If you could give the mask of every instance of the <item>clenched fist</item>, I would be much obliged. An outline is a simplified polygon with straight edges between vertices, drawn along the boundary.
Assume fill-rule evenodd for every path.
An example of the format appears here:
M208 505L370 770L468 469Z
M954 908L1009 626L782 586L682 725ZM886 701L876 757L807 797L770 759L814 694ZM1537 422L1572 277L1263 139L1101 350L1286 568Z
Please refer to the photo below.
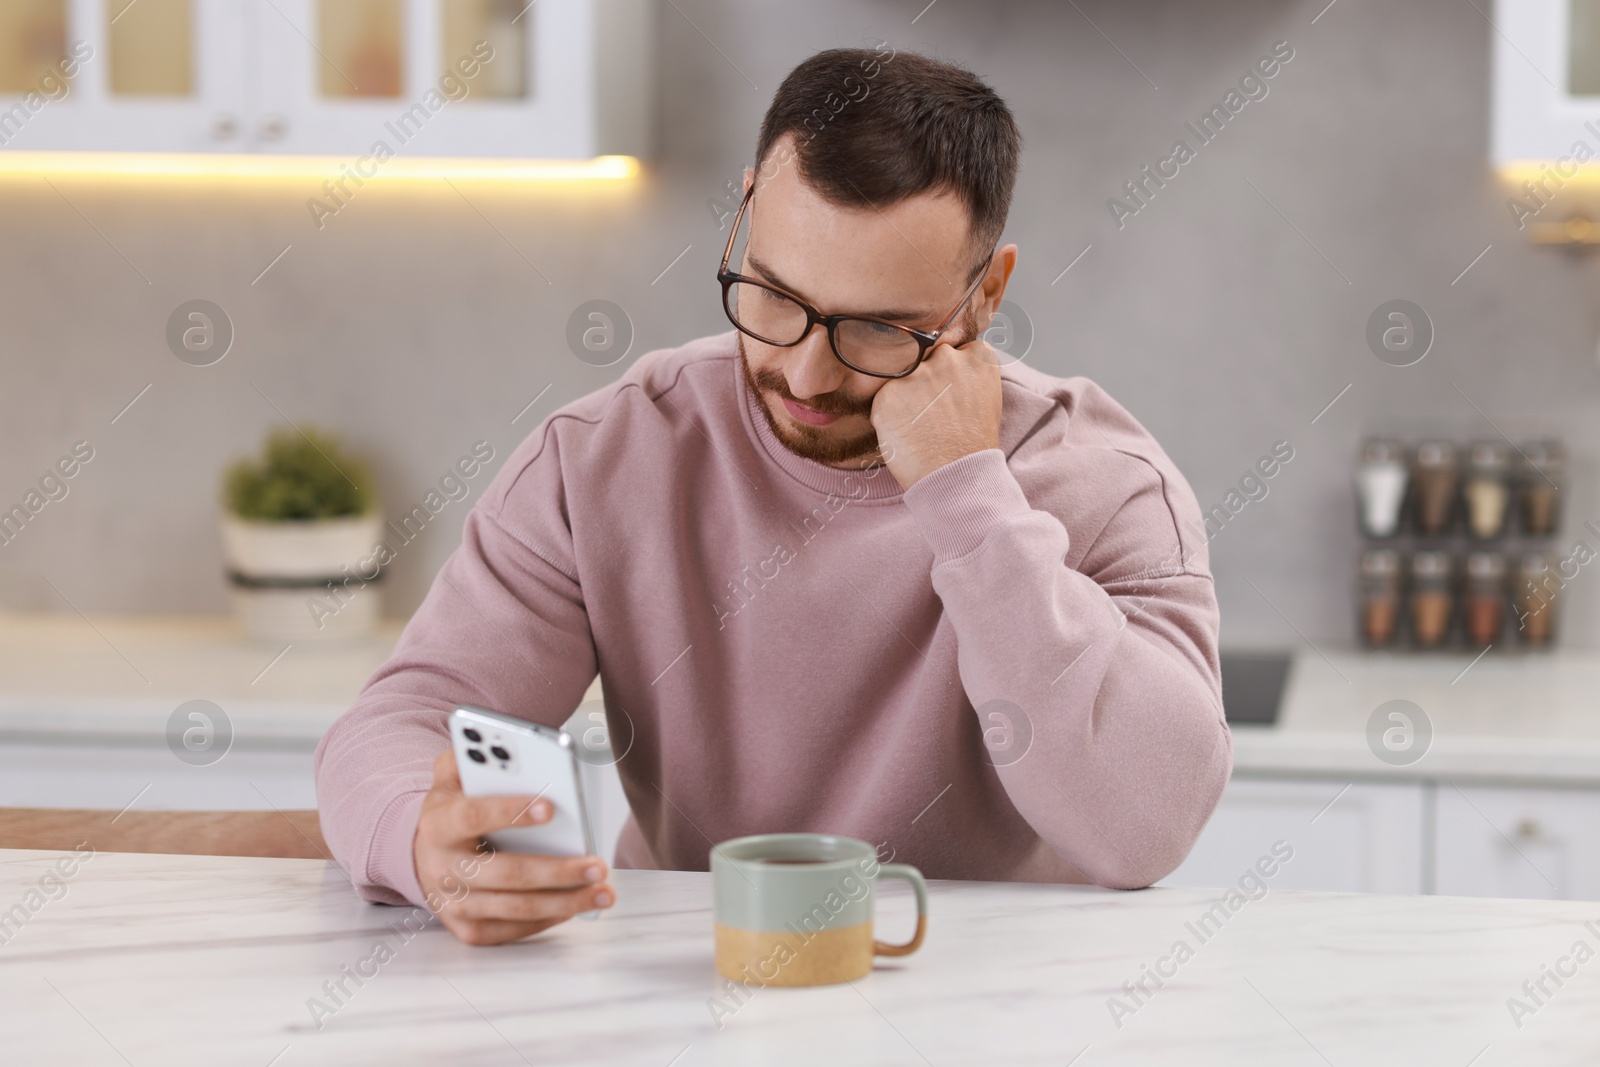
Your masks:
M957 348L941 343L916 370L905 378L887 380L874 396L871 417L886 464L903 489L909 490L913 484L944 466L974 452L998 447L1002 401L999 358L981 337Z

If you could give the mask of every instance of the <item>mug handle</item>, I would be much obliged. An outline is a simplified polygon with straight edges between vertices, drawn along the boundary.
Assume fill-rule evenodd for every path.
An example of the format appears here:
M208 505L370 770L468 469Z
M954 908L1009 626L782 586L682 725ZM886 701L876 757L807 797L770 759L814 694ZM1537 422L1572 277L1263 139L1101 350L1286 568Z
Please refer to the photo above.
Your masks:
M902 944L895 944L874 940L872 946L874 955L891 956L904 956L916 952L923 942L927 927L928 905L927 889L922 874L914 867L902 864L884 864L879 867L878 878L899 878L909 883L915 893L917 916L915 933L910 941Z

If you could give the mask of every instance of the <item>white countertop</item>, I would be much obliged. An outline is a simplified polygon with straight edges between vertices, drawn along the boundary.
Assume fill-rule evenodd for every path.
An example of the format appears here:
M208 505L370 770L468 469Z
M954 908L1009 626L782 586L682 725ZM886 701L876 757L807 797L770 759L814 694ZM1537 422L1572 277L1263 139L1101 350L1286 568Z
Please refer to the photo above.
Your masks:
M467 948L435 925L403 941L392 925L410 911L362 904L335 868L319 861L101 854L82 864L59 899L43 901L0 949L0 1019L7 1063L96 1064L562 1064L697 1067L704 1065L1054 1065L1172 1064L1557 1065L1600 1061L1600 984L1582 970L1516 1026L1506 1002L1580 939L1600 945L1600 906L1592 903L1274 892L1244 904L1201 941L1189 928L1222 896L1218 891L1157 888L1130 893L1076 886L932 882L929 934L921 951L851 984L800 990L756 989L718 1030L707 1001L724 994L712 968L709 874L617 871L619 904L596 921L575 920L526 942L494 948ZM1117 1027L1107 1000L1181 941L1194 955ZM317 1027L308 1002L346 967L372 955L381 940L393 954ZM26 899L56 855L0 850L0 910ZM911 925L910 899L892 886L880 890L879 931L892 940Z
M163 736L168 716L180 703L197 698L216 702L231 715L240 744L278 743L310 747L354 699L369 676L391 653L404 622L386 621L376 636L335 644L265 644L246 639L230 617L151 617L0 614L0 735Z
M1600 654L1568 650L1541 655L1488 653L1478 660L1467 654L1426 655L1323 649L1297 652L1275 726L1234 725L1235 773L1254 774L1290 773L1350 778L1522 781L1600 786ZM1378 707L1393 699L1410 700L1430 719L1434 736L1425 756L1408 766L1391 766L1375 757L1366 740L1367 722Z
M1298 652L1276 726L1234 725L1235 773L1353 778L1474 780L1600 786L1600 653L1564 649L1544 656L1491 652L1478 661L1465 654L1421 655L1326 649ZM392 650L404 623L392 619L372 638L340 645L269 646L245 640L229 618L123 617L0 614L0 741L26 737L160 739L172 710L187 699L211 699L231 714L238 746L311 748ZM1390 766L1376 759L1366 743L1366 720L1381 703L1396 698L1412 700L1431 718L1435 736L1427 755L1407 767Z

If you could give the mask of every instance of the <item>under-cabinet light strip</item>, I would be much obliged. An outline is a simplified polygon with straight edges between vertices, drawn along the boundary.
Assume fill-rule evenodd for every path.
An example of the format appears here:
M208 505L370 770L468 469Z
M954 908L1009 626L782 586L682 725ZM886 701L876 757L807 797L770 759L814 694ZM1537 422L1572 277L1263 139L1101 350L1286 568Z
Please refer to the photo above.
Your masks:
M24 152L0 151L0 175L173 178L337 178L353 160L340 156L298 156L254 154L199 154L124 152ZM529 182L607 181L634 178L641 170L635 157L612 155L583 160L512 160L397 157L377 164L375 177L413 179L447 179Z

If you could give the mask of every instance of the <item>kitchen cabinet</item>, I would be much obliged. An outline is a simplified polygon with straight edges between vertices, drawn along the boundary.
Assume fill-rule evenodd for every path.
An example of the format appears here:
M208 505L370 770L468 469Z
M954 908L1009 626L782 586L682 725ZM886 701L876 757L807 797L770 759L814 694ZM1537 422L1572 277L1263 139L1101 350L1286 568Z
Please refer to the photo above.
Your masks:
M237 153L245 143L237 124L246 98L245 67L240 61L244 38L243 7L235 0L142 0L122 11L128 0L17 0L0 19L0 91L0 144L7 150L73 150Z
M1561 160L1560 179L1573 177L1572 165L1600 157L1600 4L1600 0L1496 0L1493 12L1492 54L1493 88L1492 156L1497 165Z
M391 157L575 160L646 153L654 9L646 0L224 0L9 0L0 6L0 144L7 150L67 150L346 156L366 178ZM52 67L68 58L71 91L53 100ZM2 117L22 107L8 128Z
M1218 888L1233 885L1281 840L1293 849L1293 856L1267 881L1271 889L1308 891L1418 893L1424 890L1425 791L1418 784L1234 777L1187 860L1158 885Z
M1600 900L1600 792L1576 789L1532 789L1442 784L1437 791L1437 874L1435 892L1447 895Z
M1313 891L1415 893L1487 897L1600 900L1600 790L1579 788L1524 788L1439 781L1342 783L1338 779L1234 778L1187 860L1160 885L1219 888L1230 886L1279 839L1294 847L1294 855L1269 882L1273 888Z

